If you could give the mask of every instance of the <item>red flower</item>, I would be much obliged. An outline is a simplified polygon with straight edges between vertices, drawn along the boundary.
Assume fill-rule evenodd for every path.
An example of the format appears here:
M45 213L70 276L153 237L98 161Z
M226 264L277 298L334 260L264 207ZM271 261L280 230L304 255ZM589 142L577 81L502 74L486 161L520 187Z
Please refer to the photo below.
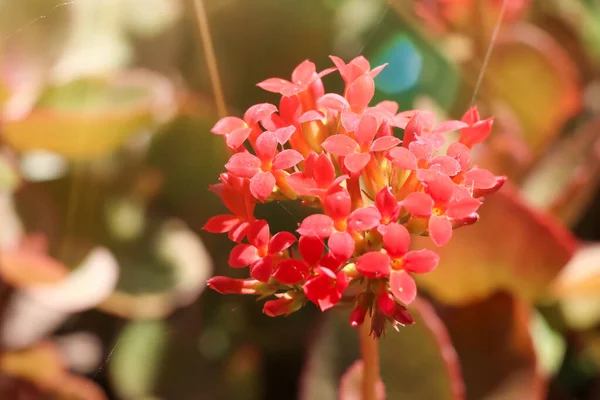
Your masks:
M257 220L250 225L247 234L249 244L240 244L233 248L230 254L229 261L230 266L236 268L242 268L250 265L250 272L252 277L262 282L268 282L272 273L274 257L291 246L296 240L295 236L289 232L280 232L271 237L268 224L265 220Z
M263 202L270 196L276 185L278 172L291 168L303 160L302 154L292 149L287 149L277 153L278 138L276 133L267 131L261 134L256 141L255 146L256 156L246 152L242 152L234 154L225 166L229 172L239 177L250 178L250 191L255 198Z
M439 256L430 250L408 251L410 243L410 235L404 226L394 223L389 225L383 239L385 252L369 252L360 257L356 265L358 272L368 278L384 278L389 276L391 292L397 299L405 304L411 303L416 296L416 285L409 273L426 273L432 271L438 264Z
M302 287L307 298L320 307L322 311L324 311L334 306L341 298L342 294L348 286L349 280L343 271L338 272L337 274L328 268L324 267L318 267L315 269L316 275L308 279Z
M307 90L309 86L331 72L335 71L335 68L329 68L319 73L316 72L315 64L306 59L292 72L292 82L279 78L271 78L256 84L261 88L267 91L275 93L279 93L283 96L288 97Z

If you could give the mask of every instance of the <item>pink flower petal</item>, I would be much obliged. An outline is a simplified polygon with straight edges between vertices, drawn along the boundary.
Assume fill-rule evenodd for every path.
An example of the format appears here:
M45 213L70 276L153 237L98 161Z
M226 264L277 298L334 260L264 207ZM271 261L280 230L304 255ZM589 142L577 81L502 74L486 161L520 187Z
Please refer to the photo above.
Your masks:
M295 126L291 125L292 126L289 126L278 129L274 132L277 138L278 144L283 145L288 142L289 138L294 134L296 130Z
M274 176L269 172L260 172L250 179L250 191L253 196L259 201L264 202L271 194L276 184L276 180Z
M463 185L468 188L475 189L489 189L497 185L496 177L489 171L485 169L473 168L465 173L464 176L465 179Z
M329 137L322 143L321 147L330 153L339 156L347 156L355 152L360 148L357 142L351 138L345 135L338 134Z
M437 266L440 258L439 255L432 251L427 249L423 249L416 251L411 251L405 254L403 258L404 262L404 267L408 272L417 273L427 273L433 271Z
M389 186L386 186L377 193L375 200L375 206L379 211L383 218L389 219L389 222L394 222L398 218L398 214L400 210L400 206L394 195L392 193Z
M370 145L374 138L378 128L377 121L373 116L366 114L360 119L355 135L357 141L361 146Z
M302 236L299 241L298 249L303 260L312 266L316 265L323 256L323 252L325 247L323 239L316 237L306 236Z
M323 96L317 100L317 106L328 109L334 110L339 112L344 109L349 107L349 104L345 98L337 94L333 93L328 93Z
M218 215L213 217L209 219L202 229L212 233L221 233L228 232L240 223L240 219L234 215L224 214L226 215Z
M233 117L229 116L221 119L217 122L211 130L212 133L219 135L225 135L230 133L238 129L247 128L246 124L241 118Z
M342 125L347 132L352 132L356 131L359 122L362 114L357 114L348 109L344 109L341 114L341 119Z
M298 123L303 123L313 121L320 121L324 119L325 119L325 115L318 111L314 110L310 110L306 112L298 119Z
M411 151L404 147L393 147L389 152L387 156L392 162L396 166L403 169L410 170L417 170L417 160L415 156Z
M353 153L344 158L344 165L347 169L349 171L353 174L359 173L368 163L372 156L368 153Z
M337 260L341 262L345 262L351 257L354 252L355 248L355 241L349 233L345 232L334 232L329 238L328 242L328 246L331 252Z
M285 284L290 285L299 284L297 283L303 282L309 273L308 265L304 262L300 260L294 259L284 259L277 264L275 272L273 273L273 277L278 281Z
M391 259L387 254L379 252L370 252L361 256L356 263L356 268L360 274L368 278L379 278L388 276L390 273L390 265Z
M332 188L334 189L329 191L328 192L325 197L325 206L326 214L331 217L335 221L342 220L347 217L351 210L351 199L350 195L346 189L340 186Z
M335 168L333 164L329 158L326 154L322 153L316 159L314 164L313 175L314 179L318 186L322 188L326 188L334 181L335 177Z
M316 68L314 63L308 60L305 60L295 68L292 73L292 82L299 84L306 84L310 82L313 78L316 73Z
M419 136L415 136L415 138L408 146L409 150L413 153L418 160L429 160L432 156L435 150L434 146L431 141L426 140Z
M287 89L291 87L296 86L293 83L281 78L269 78L257 84L257 86L266 91L277 93L281 93Z
M249 265L259 258L257 248L251 245L247 244L239 244L232 249L229 258L229 265L234 268L241 268L245 267Z
M435 245L439 247L445 245L450 239L452 235L452 225L445 216L432 215L429 220L428 227L429 235Z
M466 197L459 200L452 200L448 203L448 207L446 211L446 215L450 218L455 219L462 219L467 217L476 211L480 207L481 203L479 200L470 197Z
M374 79L374 78L378 76L381 71L389 64L387 63L384 64L379 66L378 66L372 69L369 73L370 77Z
M347 88L347 92L346 97L350 105L352 110L358 112L364 110L368 105L375 93L375 85L372 77L367 74L363 74L351 83Z
M255 148L257 157L262 160L271 160L275 154L277 147L278 142L276 134L273 132L265 131L257 138L254 147Z
M414 280L410 275L410 274L403 270L398 271L392 271L389 279L390 285L390 289L395 298L406 305L410 304L415 300L417 292L416 284Z
M442 173L451 177L456 175L460 172L461 168L459 162L455 159L449 156L438 156L430 159L430 165L429 169L437 171Z
M387 252L391 258L399 258L403 256L408 250L410 245L410 236L408 230L404 226L397 223L388 224L388 228L386 232L383 236L383 241L384 247Z
M301 154L295 150L290 149L286 149L276 155L273 160L272 168L276 170L284 169L288 169L294 166L304 159Z
M250 266L250 274L253 278L262 282L268 282L270 278L273 271L273 261L271 257L263 257L265 258L260 258L252 263Z
M449 156L457 160L460 166L462 171L467 170L470 164L470 149L466 146L461 143L457 142L452 142L449 146L446 153Z
M468 127L468 124L462 121L454 120L448 120L450 121L446 121L442 122L434 127L431 131L431 133L445 133L455 131L464 128Z
M233 174L239 177L246 178L250 178L257 174L260 170L261 163L260 159L253 155L247 152L243 152L234 154L229 160L225 166L226 169Z
M282 231L274 235L269 242L268 249L268 253L271 254L278 253L289 248L292 244L296 242L296 236L290 232Z
M304 219L297 231L300 235L321 238L326 238L330 236L333 231L334 221L329 217L325 215L321 214L316 214L308 216Z
M364 231L369 230L379 225L381 219L381 215L379 211L374 206L370 206L357 209L350 214L348 218L348 227L353 230L358 231Z
M380 137L375 140L370 147L370 151L385 151L391 149L399 144L401 140L393 136L383 136L385 137Z
M270 236L270 231L269 226L266 220L256 220L251 223L249 228L247 232L247 237L250 244L258 248L264 247L268 245Z
M488 137L491 132L493 123L493 118L488 118L488 119L476 122L470 126L466 128L461 129L459 142L464 144L470 148L474 145L482 142Z
M277 111L277 107L272 104L268 103L261 103L253 106L248 109L244 115L244 121L251 125L256 123L270 116Z
M433 200L430 195L422 192L413 192L406 197L402 202L402 204L407 211L415 216L419 216L426 217L431 215L432 209L434 204Z
M246 140L249 136L252 131L252 128L241 128L231 132L226 139L227 146L233 149L239 148Z
M439 172L430 170L417 170L417 178L425 185L427 194L430 194L435 202L444 203L448 202L452 195L454 187L454 184L448 176Z

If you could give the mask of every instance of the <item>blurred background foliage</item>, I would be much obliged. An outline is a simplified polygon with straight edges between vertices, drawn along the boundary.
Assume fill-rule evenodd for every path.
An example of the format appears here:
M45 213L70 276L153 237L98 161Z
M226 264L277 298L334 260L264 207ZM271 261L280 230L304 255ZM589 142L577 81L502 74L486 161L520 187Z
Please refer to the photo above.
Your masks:
M346 318L345 310L320 314L312 307L285 318L268 319L254 299L203 292L206 279L214 273L233 276L238 272L227 268L228 240L200 232L206 220L224 208L206 189L217 180L227 156L223 143L208 132L218 118L194 3L190 0L0 0L0 138L0 278L0 399L12 399L335 399L339 377L357 358L356 333L337 320ZM600 4L593 0L204 0L228 113L240 116L250 105L275 99L254 85L269 77L285 77L305 58L323 68L331 65L329 54L348 60L362 53L373 65L389 63L377 80L376 100L395 100L402 109L427 108L444 117L458 118L473 102L496 119L491 139L476 154L478 164L510 178L506 188L485 203L479 224L456 232L454 243L443 249L441 267L420 281L426 295L414 308L418 325L388 334L382 343L382 371L389 399L590 399L600 399L600 108ZM258 209L280 229L292 230L304 215L297 204L275 204ZM346 399L352 398L352 380L346 379L340 388ZM342 81L326 77L329 92L342 88Z

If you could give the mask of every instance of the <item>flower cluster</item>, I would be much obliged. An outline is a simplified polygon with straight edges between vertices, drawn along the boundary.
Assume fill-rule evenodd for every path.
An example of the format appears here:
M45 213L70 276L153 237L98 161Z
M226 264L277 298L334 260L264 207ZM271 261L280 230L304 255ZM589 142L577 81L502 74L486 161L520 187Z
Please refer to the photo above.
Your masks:
M282 94L278 107L268 103L251 106L242 118L226 117L217 122L211 132L223 137L232 154L218 183L210 188L218 194L231 213L212 217L203 228L211 233L227 233L236 244L230 253L229 265L234 268L249 268L249 279L236 279L220 276L209 279L209 287L221 293L251 294L273 299L266 301L263 312L270 316L289 315L310 301L325 311L343 300L355 304L349 320L353 327L362 324L367 314L371 315L371 330L376 337L382 334L388 321L395 326L413 323L406 306L416 298L417 289L412 275L431 272L438 265L439 255L428 249L411 249L411 235L428 235L436 246L444 246L451 238L453 229L476 222L481 197L499 189L505 180L470 164L470 149L490 135L493 119L481 120L476 108L470 109L461 119L436 123L432 112L416 110L398 112L398 105L390 100L369 107L375 91L374 79L384 66L372 69L365 57L357 57L348 64L336 57L331 57L336 67L317 73L313 62L304 61L293 72L291 81L273 78L257 84L266 91ZM256 202L297 200L320 211L305 218L295 232L271 232L268 222L253 217ZM337 70L345 82L344 96L325 92L321 77ZM403 133L403 140L396 138L394 130Z

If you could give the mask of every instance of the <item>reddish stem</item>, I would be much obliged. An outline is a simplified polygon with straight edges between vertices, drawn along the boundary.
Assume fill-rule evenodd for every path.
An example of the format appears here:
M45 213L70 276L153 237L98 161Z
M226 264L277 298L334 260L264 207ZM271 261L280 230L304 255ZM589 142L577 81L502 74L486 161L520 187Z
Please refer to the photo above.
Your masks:
M359 329L361 355L363 362L363 379L361 388L362 396L362 400L377 400L376 387L379 377L379 356L378 341L370 335L371 317L367 314L363 323Z

